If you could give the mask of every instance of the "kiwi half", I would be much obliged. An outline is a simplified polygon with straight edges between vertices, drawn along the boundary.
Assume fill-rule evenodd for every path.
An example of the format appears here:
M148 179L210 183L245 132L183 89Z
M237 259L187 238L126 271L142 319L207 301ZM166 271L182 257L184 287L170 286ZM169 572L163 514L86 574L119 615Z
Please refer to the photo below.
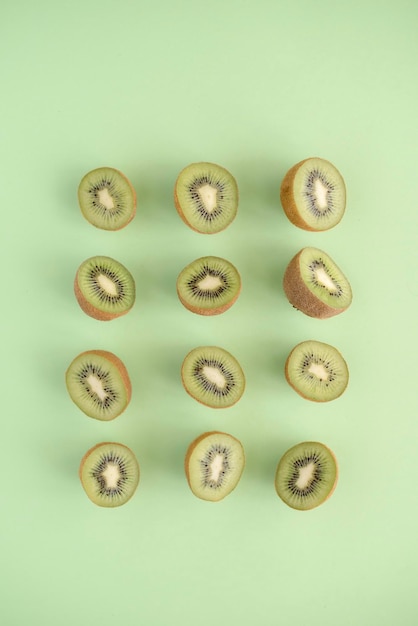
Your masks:
M238 188L235 178L224 168L213 163L202 162L191 164L181 171L175 183L174 196L174 202L179 215L188 226L199 233L212 234L222 231L234 220L238 207Z
M275 478L275 487L278 495L289 507L300 510L308 510L319 506L331 496L336 486L338 478L338 470L337 463L334 453L324 444L316 442L303 442L292 447L282 457L278 465Z
M213 256L206 256L196 260L184 268L177 278L177 291L179 299L186 308L195 313L202 315L215 315L220 314L229 309L239 296L241 289L241 278L236 268L227 260Z
M125 504L134 494L139 482L140 472L137 460L132 450L123 444L106 442L98 444L87 451L80 463L79 476L83 487L89 499L97 505L104 507L115 507Z
M352 299L352 291L348 280L333 260L324 252L314 247L308 247L301 249L290 262L285 271L283 282L284 291L290 303L296 308L312 318L327 318L342 313L350 306Z
M285 176L281 184L280 195L282 206L288 218L294 225L309 231L325 231L337 225L344 215L346 203L346 190L343 178L334 165L328 161L320 158L316 157L303 160L292 167Z
M338 398L346 389L348 382L349 374L347 364L338 350L331 345L318 341L310 340L299 343L290 353L285 363L285 375L288 382L297 393L306 399L318 402L326 402Z
M127 177L118 170L110 167L101 167L88 172L82 179L78 188L78 199L82 214L89 222L98 228L113 231L123 228L134 218L136 210L136 192Z
M127 268L117 261L109 257L103 256L94 256L84 261L80 266L77 271L74 283L74 290L79 305L86 314L101 321L108 321L125 314L131 309L135 301L135 282Z
M194 495L206 501L220 501L232 492L239 482L245 466L245 456L242 444L233 436L222 432L214 431L202 434L190 444L185 457L185 472L189 486Z
M222 348L211 346L194 348L185 358L181 370L182 383L187 393L199 402L211 408L225 408L234 405L241 397L245 388L245 377L242 369L237 360L228 352Z
M126 368L122 361L113 353L102 350L89 350L78 355L72 362L66 372L66 384L69 395L73 401L87 416L104 421L112 420L121 414L129 404L131 397L131 382Z

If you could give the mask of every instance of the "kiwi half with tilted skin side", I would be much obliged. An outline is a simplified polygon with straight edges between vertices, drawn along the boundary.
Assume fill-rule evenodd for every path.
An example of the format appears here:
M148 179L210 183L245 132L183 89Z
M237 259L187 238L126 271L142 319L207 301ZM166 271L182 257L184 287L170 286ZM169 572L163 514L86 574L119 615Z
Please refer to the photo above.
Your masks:
M347 364L338 350L329 344L312 340L300 342L290 353L285 363L285 375L288 383L299 395L306 399L317 402L328 402L341 396L347 387L349 376Z
M95 256L84 261L80 266L77 271L74 283L74 291L79 305L86 314L98 320L107 321L114 319L129 312L135 301L135 282L127 268L117 261L107 256Z
M245 388L245 378L243 370L237 360L228 352L222 348L211 346L194 348L184 359L181 370L182 383L187 393L200 403L212 408L226 408L235 404L241 397Z
M281 202L286 215L293 224L305 230L312 231L324 231L332 228L340 222L344 214L346 205L346 190L344 180L340 173L333 164L324 159L314 157L300 161L289 170L282 181L280 192Z
M311 317L318 318L328 318L343 312L350 306L352 299L352 290L348 280L330 256L321 250L311 247L305 247L295 255L286 268L283 281L283 288L290 303L297 309Z
M174 196L175 206L180 216L187 225L197 232L205 234L212 234L220 232L230 225L237 213L238 205L238 188L235 178L224 168L216 164L204 162L190 164L181 171L175 183Z
M185 459L185 472L189 486L194 495L201 499L214 502L222 500L234 490L240 480L245 464L245 454L241 442L231 435L222 432L215 431L202 434L189 445Z
M315 442L303 442L292 447L285 453L279 462L275 477L275 486L278 496L290 507L299 510L310 510L324 503L334 492L338 478L338 468L335 455L328 447L321 443Z
M78 199L82 215L95 227L111 231L115 231L125 227L135 217L137 200L135 189L125 175L117 169L109 167L101 167L88 172L82 179L78 188Z
M79 472L79 477L86 493L92 502L99 506L106 507L116 507L125 504L134 494L138 485L140 476L140 470L138 462L132 450L123 444L111 442L104 442L96 445L86 452L80 463Z
M177 291L179 299L186 308L194 313L207 316L221 314L231 307L238 297L241 290L241 279L238 271L232 263L219 257L207 256L195 260L183 269L177 278Z
M127 407L131 398L131 384L127 369L122 361L114 353L103 350L89 350L78 355L72 362L67 370L65 379L68 392L73 402L88 416L103 421L109 421L120 415Z

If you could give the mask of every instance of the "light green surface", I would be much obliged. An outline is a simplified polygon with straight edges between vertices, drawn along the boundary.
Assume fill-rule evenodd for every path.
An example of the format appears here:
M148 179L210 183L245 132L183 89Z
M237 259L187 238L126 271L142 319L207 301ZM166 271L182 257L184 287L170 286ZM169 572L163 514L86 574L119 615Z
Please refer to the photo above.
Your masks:
M2 216L2 511L0 520L1 588L0 619L4 626L51 625L131 626L208 625L416 626L417 539L416 264L417 80L417 2L280 2L272 0L211 2L43 1L4 3L0 28ZM316 234L297 229L285 217L279 202L279 185L287 169L302 158L317 155L332 161L345 177L348 195L347 213L336 229ZM237 220L223 233L207 237L189 230L174 210L172 196L175 178L184 165L199 160L214 161L229 169L237 179L241 198ZM284 269L293 254L307 244L325 249L349 277L355 296L350 310L323 322L297 313L285 300L281 285ZM124 360L133 381L133 399L127 411L113 422L103 424L84 416L68 398L63 373L77 353L93 347L113 351ZM330 501L310 512L291 511L277 498L273 484L278 459L295 442L314 439L331 446L340 463L340 481ZM238 488L220 504L205 503L192 496L183 474L183 458L189 442L203 431L221 428L242 440L248 463ZM216 343L234 353L245 370L248 388L237 406L218 412L200 405L185 393L179 379L181 361L190 348ZM120 509L104 510L88 501L77 478L79 461L89 447L105 439L124 442L136 452L142 471L136 496ZM137 303L128 316L106 323L88 318L77 305L71 288L77 266L95 253L114 256L130 269L137 283ZM310 337L336 346L347 360L352 378L344 396L321 406L301 399L286 383L283 373L284 359L295 344ZM194 258L209 254L228 258L241 272L244 290L229 312L212 319L191 314L179 303L174 286L178 272ZM139 204L136 220L116 234L97 230L84 220L77 205L76 187L87 170L104 165L120 168L137 188Z

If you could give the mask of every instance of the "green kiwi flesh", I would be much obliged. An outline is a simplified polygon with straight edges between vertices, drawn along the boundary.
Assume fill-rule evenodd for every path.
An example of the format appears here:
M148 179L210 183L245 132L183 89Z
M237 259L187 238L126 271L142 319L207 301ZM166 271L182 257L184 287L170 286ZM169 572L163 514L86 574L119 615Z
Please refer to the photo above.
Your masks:
M188 483L191 490L195 496L204 500L213 502L222 500L234 490L240 480L245 464L245 458L243 446L236 438L226 433L214 431L205 433L200 436L191 443L187 451L185 461L185 470Z
M82 214L90 223L98 228L113 231L123 228L133 219L136 211L136 193L131 183L121 171L108 167L101 167L88 172L82 179L78 188L78 199Z
M310 510L322 504L331 496L336 486L338 478L338 470L337 463L334 453L324 444L316 442L303 442L292 447L282 457L278 465L275 478L275 487L278 495L289 507L300 510Z
M177 291L179 299L186 308L195 313L202 315L213 315L220 314L229 309L238 298L241 288L241 278L236 268L227 260L213 256L206 256L196 260L184 268L177 278Z
M343 178L334 165L325 159L316 157L306 159L298 163L289 170L283 180L280 192L281 202L286 215L293 224L308 231L324 231L334 227L340 222L345 212L346 200L346 190Z
M181 171L175 183L174 200L176 208L180 216L187 225L197 232L205 234L213 234L224 230L235 218L238 207L238 188L235 178L224 168L216 164L205 162L191 164Z
M85 313L97 320L108 321L125 314L131 309L135 301L135 283L131 274L124 265L109 257L103 256L95 256L84 261L79 267L75 277L74 290L78 303Z
M90 350L79 354L72 362L66 371L66 384L69 395L73 401L87 416L103 421L109 421L120 415L127 407L131 398L131 384L128 373L124 364L117 356L110 352L101 350Z
M298 394L309 400L319 402L326 402L338 398L346 389L349 376L347 364L338 350L331 345L318 341L310 340L299 343L290 353L285 363L285 373L287 381Z
M284 291L290 303L296 308L312 318L327 318L342 313L350 306L352 299L352 291L348 280L330 256L321 250L311 247L306 247L301 250L290 262L285 271L283 282Z
M97 445L87 451L80 463L79 476L83 487L90 500L100 507L115 507L125 504L134 494L139 482L140 472L137 460L133 452L125 445L118 443L104 442Z
M197 401L211 408L225 408L234 405L241 397L245 388L245 377L242 369L237 360L228 352L222 348L211 346L194 348L185 358L181 370L181 376L184 388Z

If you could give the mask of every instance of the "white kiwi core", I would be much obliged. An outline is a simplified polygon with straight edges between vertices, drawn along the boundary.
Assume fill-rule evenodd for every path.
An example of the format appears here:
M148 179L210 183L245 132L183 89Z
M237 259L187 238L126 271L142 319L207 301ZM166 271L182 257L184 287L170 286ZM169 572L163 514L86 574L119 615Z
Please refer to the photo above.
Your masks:
M299 474L298 478L296 482L296 487L302 490L306 489L309 485L312 480L315 468L315 464L311 462L304 467L299 468Z
M328 373L326 369L322 364L316 363L312 363L309 368L308 371L316 376L318 379L323 380L328 380Z
M208 366L204 366L202 371L204 376L206 377L209 382L215 384L219 388L223 389L226 385L226 380L225 376L221 373L219 369L214 367Z
M106 187L99 191L98 192L99 201L106 209L110 210L114 208L116 208L115 207L112 196L110 194L107 188Z
M223 468L223 456L219 454L217 454L211 463L210 466L211 473L210 480L214 480L213 481L218 483L220 475Z
M208 213L212 213L216 209L217 203L217 189L208 184L206 184L201 187L198 190L199 195L202 202L203 202Z
M222 282L219 277L215 276L211 276L209 275L207 276L197 283L197 286L202 290L214 291L218 289L218 288L222 286Z
M327 199L328 191L327 187L323 183L318 177L314 183L314 191L317 202L318 207L321 209L326 209L328 205Z
M107 276L103 274L99 274L97 277L97 281L100 287L110 295L113 296L117 296L118 294L116 286L114 282Z
M107 396L107 394L103 387L102 381L92 374L91 374L87 377L86 381L89 385L91 389L99 398L102 402Z
M336 289L336 286L334 282L327 273L324 268L320 267L319 267L315 269L315 274L318 281L331 291Z
M120 469L118 465L113 463L108 463L106 467L101 474L104 479L106 483L106 487L109 489L113 489L117 488L119 479L121 478Z

